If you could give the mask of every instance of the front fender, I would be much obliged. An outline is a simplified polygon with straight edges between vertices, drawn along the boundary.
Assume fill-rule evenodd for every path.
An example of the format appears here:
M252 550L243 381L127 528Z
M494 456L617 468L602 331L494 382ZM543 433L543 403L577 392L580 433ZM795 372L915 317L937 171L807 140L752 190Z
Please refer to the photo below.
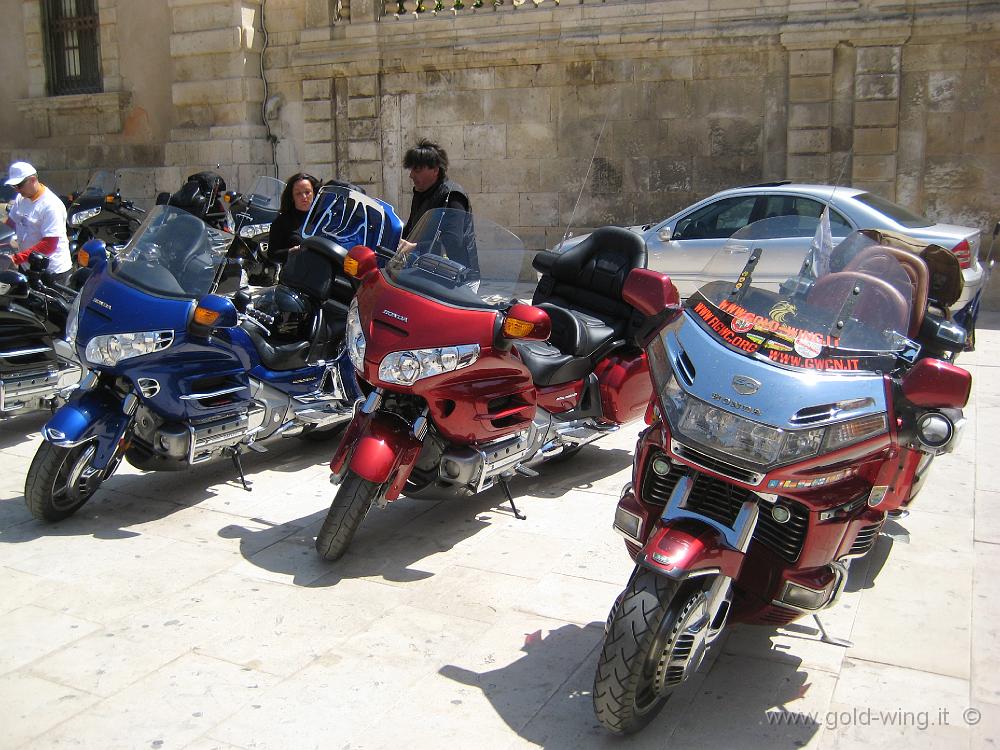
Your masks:
M42 429L42 438L55 445L68 448L95 440L98 448L91 465L98 469L104 469L114 456L119 442L128 428L131 417L122 412L122 401L104 389L74 394L71 401L59 408Z
M411 426L400 417L390 412L378 411L368 415L358 411L342 441L340 447L331 462L331 470L340 477L347 468L364 479L381 485L393 478L385 493L385 500L392 500L399 496L413 467L423 442L413 434Z
M637 562L652 570L677 580L718 572L731 578L737 578L746 554L729 546L724 537L719 531L696 520L687 518L672 521L655 527L643 547Z

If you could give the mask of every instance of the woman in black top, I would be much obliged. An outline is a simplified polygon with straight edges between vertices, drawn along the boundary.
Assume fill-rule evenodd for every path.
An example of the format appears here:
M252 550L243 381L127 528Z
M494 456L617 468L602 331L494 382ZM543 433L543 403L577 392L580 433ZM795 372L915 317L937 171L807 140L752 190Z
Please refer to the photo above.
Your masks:
M271 225L267 255L272 262L283 264L287 262L289 250L296 250L301 242L301 229L314 199L320 183L318 179L308 174L299 172L288 179L281 197L279 213Z

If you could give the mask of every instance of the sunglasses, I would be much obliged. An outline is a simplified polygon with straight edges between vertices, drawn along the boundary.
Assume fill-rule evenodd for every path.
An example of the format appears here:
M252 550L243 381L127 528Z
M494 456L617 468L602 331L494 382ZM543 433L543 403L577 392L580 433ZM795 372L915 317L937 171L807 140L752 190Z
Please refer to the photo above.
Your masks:
M31 178L31 176L29 176L14 186L17 190L21 189Z

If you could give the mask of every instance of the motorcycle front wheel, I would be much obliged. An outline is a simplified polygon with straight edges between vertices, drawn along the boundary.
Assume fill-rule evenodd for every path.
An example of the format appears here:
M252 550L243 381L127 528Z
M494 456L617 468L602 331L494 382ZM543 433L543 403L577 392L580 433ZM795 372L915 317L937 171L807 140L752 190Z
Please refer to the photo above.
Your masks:
M611 614L595 677L593 703L596 716L605 727L615 734L631 734L641 729L653 719L700 660L705 648L704 636L710 624L705 620L703 578L678 582L644 568L637 568Z
M380 490L380 484L366 480L349 470L340 485L316 540L316 549L325 560L334 561L338 559L346 552L356 532Z
M96 452L96 443L89 443L69 448L54 445L46 441L40 445L30 465L25 484L25 503L34 518L51 522L59 521L72 515L91 498L105 478L105 471L94 469L91 463Z

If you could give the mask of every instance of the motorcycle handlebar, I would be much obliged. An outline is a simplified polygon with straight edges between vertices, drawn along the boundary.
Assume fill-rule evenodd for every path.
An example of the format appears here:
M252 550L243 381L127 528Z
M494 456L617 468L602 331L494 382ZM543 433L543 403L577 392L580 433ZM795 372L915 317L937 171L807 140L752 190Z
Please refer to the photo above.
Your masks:
M245 314L252 319L269 326L275 322L275 318L268 314L254 308L249 307L245 310Z

